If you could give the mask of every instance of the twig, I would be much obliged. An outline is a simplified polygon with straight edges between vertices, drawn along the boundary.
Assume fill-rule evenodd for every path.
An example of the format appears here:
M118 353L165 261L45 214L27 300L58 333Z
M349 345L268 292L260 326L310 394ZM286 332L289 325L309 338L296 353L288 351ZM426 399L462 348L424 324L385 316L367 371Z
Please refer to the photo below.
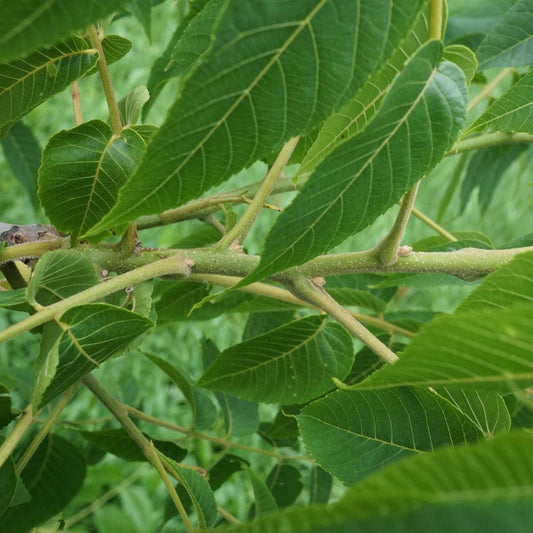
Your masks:
M0 468L11 455L15 448L31 426L38 414L39 413L33 413L34 406L30 404L23 410L22 414L9 434L0 446Z
M302 277L298 277L287 282L288 288L297 296L320 308L342 325L351 333L360 340L386 363L393 364L400 358L368 330L322 288L312 281Z
M160 476L167 489L172 500L188 532L192 532L194 529L182 503L164 467L158 452L154 446L132 422L122 404L112 396L102 384L90 374L81 380L89 389L103 404L120 423L127 433L143 452L148 461L152 464Z
M21 473L41 443L47 435L57 418L73 397L77 389L78 385L77 383L67 389L61 396L55 407L46 420L38 432L24 452L24 453L17 463L15 471L18 476Z
M81 97L79 89L79 85L77 81L73 81L71 88L71 95L74 114L75 122L77 126L83 123L83 120L81 104Z
M495 146L508 144L533 143L533 134L523 133L503 133L497 132L495 133L489 133L465 139L456 143L446 155L449 156L468 151Z
M413 208L420 182L417 182L404 196L401 203L400 209L393 225L389 233L374 247L374 252L379 261L386 266L394 265L398 258L398 250Z
M447 239L452 242L458 241L458 239L429 217L414 207L412 207L412 214L427 225L433 229L438 233Z
M221 516L229 522L236 525L241 524L242 524L242 522L226 510L220 506L217 506L217 511L220 515Z
M120 114L107 64L102 45L95 26L94 25L89 27L88 32L88 36L92 46L97 50L99 55L98 66L102 83L110 115L110 120L112 128L114 134L118 136L122 129L122 124Z
M155 425L176 431L183 434L189 438L197 438L215 443L225 448L233 448L242 450L257 454L276 458L278 460L294 460L309 461L313 462L311 458L306 456L288 455L261 449L237 443L202 433L182 427L176 424L164 421L147 414L128 405L123 404L123 407L129 415L135 418L140 419Z
M229 247L235 242L238 244L242 244L268 197L269 197L274 186L288 162L297 143L300 137L296 137L289 140L283 147L274 163L267 174L262 184L245 212L235 225L218 243L217 248L221 249Z
M510 73L513 72L514 69L510 67L503 69L495 76L491 82L484 86L484 87L475 97L474 96L468 105L467 112L469 112L473 109L487 97L490 96L491 91Z

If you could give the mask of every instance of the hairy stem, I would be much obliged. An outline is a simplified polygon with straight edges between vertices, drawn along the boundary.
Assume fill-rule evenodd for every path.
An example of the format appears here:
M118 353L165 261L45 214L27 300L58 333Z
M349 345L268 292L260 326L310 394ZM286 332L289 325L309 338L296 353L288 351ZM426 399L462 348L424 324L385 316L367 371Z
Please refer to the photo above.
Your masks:
M389 364L393 364L400 358L376 337L325 291L310 280L301 277L290 281L287 285L294 294L299 297L324 311L347 329L351 333L362 342L384 361Z
M96 28L94 25L89 27L88 36L92 46L97 50L99 55L98 66L99 71L110 115L111 126L114 134L118 136L122 129L122 124L120 116L120 112L117 103L103 48Z
M38 413L33 413L34 406L30 403L23 411L20 417L13 428L0 447L0 469L6 461L11 455L20 441L22 439L37 417Z
M57 418L71 400L79 385L77 383L66 390L61 396L55 407L47 418L45 422L24 452L24 453L17 463L15 471L18 476L21 473L37 449L49 432Z
M172 500L187 530L191 532L194 530L183 505L164 467L158 452L151 442L150 442L130 419L127 412L119 401L115 399L103 385L90 374L82 380L89 390L94 394L119 422L127 433L143 452L148 461L152 464L160 476L167 489Z
M229 247L235 242L238 244L242 244L254 223L264 204L270 195L275 184L280 177L283 170L287 164L300 137L296 137L289 140L283 147L274 163L267 174L262 184L245 212L235 225L218 243L217 248L221 249Z

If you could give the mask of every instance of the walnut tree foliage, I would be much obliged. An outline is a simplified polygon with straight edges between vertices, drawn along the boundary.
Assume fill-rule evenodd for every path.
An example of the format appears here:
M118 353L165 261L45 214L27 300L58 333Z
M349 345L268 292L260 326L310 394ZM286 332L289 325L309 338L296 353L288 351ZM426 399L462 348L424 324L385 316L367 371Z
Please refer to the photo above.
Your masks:
M533 117L533 0L85 0L0 0L0 171L7 200L0 202L0 349L0 532L116 530L190 531L208 529L249 532L442 531L521 531L533 518L533 242L530 213L520 214L505 238L494 205L513 213L512 191L528 204ZM149 53L147 46L159 51L149 68L122 80L114 66ZM1 210L21 194L32 220L12 220ZM427 236L409 241L414 217ZM417 196L430 199L430 214L416 208ZM409 305L409 294L426 294L416 309ZM447 293L449 305L432 305ZM161 16L170 32L159 32ZM479 228L493 228L489 239Z

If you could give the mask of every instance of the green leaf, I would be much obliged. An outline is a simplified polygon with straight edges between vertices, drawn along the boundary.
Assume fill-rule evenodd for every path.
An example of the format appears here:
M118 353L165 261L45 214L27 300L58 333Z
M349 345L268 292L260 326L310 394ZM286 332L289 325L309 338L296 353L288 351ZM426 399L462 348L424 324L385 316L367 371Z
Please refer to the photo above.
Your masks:
M145 86L139 86L118 102L118 106L120 111L121 120L123 125L133 125L137 122L144 104L150 99L150 94Z
M503 95L490 104L486 110L468 129L465 135L474 132L490 130L500 132L518 132L533 133L533 102L531 96L533 92L533 70L523 77L516 83Z
M437 392L468 417L468 419L482 431L485 437L490 437L497 433L508 432L511 426L511 420L510 415L504 400L499 394L490 392L467 391L461 390L450 391L444 388L439 388Z
M106 35L101 42L107 65L114 63L126 55L132 48L133 44L130 40L118 35ZM98 66L94 65L86 74L87 77L99 71ZM90 41L88 38L87 43L90 47Z
M221 353L197 383L202 386L234 394L245 399L271 403L280 403L289 404L302 403L318 396L332 389L332 377L346 376L353 362L353 344L350 336L340 325L327 323L325 317L313 316L296 321L227 349Z
M150 43L152 40L152 0L133 0L130 4L128 8L131 13L137 18L142 25L147 37Z
M463 45L457 44L453 45L445 46L443 53L443 59L454 63L461 68L465 76L467 84L470 84L478 68L478 64L475 53L469 48Z
M456 408L436 394L423 389L407 388L393 388L381 391L338 391L305 407L297 417L304 445L320 466L349 485L388 463L411 453L430 451L445 444L462 444L469 441L477 441L482 433Z
M115 224L131 221L140 215L158 212L184 203L276 149L292 137L310 130L346 101L386 59L383 55L406 33L421 7L421 1L380 0L370 3L355 3L351 0L320 0L311 4L308 0L273 2L266 0L241 0L241 2L219 2L214 40L195 69L190 73L159 132L155 135L137 172L128 181L122 190L118 204L93 231L99 232ZM200 20L206 9L193 20Z
M245 460L238 456L230 454L226 454L214 465L209 470L209 484L213 491L215 491L223 485L225 481L229 479L232 474L236 472L241 471L250 464Z
M519 0L512 6L499 23L485 38L477 51L480 70L498 67L510 67L531 66L533 62L533 0Z
M444 448L431 454L422 454L399 461L369 476L349 489L339 502L326 506L322 505L286 510L272 516L262 517L252 523L228 529L233 533L263 533L267 531L282 531L286 533L361 533L389 531L421 533L429 531L443 533L462 530L480 533L487 531L525 531L533 518L533 472L532 435L525 432L516 432L484 441L478 444L455 448Z
M311 471L311 477L309 491L309 503L321 503L325 504L328 503L330 496L333 480L332 476L327 472L318 466L314 464Z
M8 457L4 463L0 468L0 516L4 513L11 503L15 494L17 483L17 477L15 473L15 465L12 458Z
M229 394L215 393L215 395L222 411L226 433L235 437L241 437L255 434L259 426L259 416L257 403L237 398Z
M38 262L26 291L28 301L42 305L47 306L98 284L98 277L95 267L87 255L74 249L68 250L57 250L45 254Z
M11 397L9 393L9 389L0 383L0 429L6 426L13 420L18 416L12 410L12 402Z
M0 291L0 308L11 308L16 309L20 306L27 305L25 294L26 294L26 289L23 288L14 290L6 291Z
M526 252L516 256L507 264L494 271L485 278L482 284L473 291L462 303L458 308L457 312L475 312L490 309L505 309L515 304L526 303L533 303L533 252Z
M463 312L452 315L440 315L422 329L406 349L404 354L395 365L381 368L355 388L370 390L393 388L399 386L441 386L456 389L502 392L514 391L530 385L533 379L533 306L529 305L516 305L504 310L479 311L475 313Z
M59 322L64 330L59 345L59 355L60 359L56 374L52 382L45 392L40 407L45 405L71 385L80 379L114 354L126 348L131 341L154 325L150 320L140 315L124 309L106 304L96 303L71 308L62 315Z
M23 60L18 60L0 65L0 138L6 132L10 125L53 95L61 91L74 81L80 77L96 64L97 52L89 47L84 39L74 36L68 40L53 47L35 52ZM2 17L2 26L5 19L10 17Z
M167 458L167 462L179 476L181 485L183 486L190 498L196 512L198 522L197 527L203 529L211 528L216 523L217 517L217 504L213 492L206 479L197 472L186 468L181 467L173 461Z
M254 495L254 516L259 516L270 513L274 513L278 510L278 506L272 493L263 480L252 470L248 468L248 472L251 482Z
M270 472L267 478L266 483L274 498L278 508L282 508L291 506L299 495L303 488L300 471L295 467L291 465L277 463Z
M154 355L143 352L141 353L156 364L173 382L181 391L191 410L193 418L193 427L202 430L208 429L213 425L217 418L217 411L215 406L203 391L192 384L188 378L179 370L168 362Z
M139 461L147 461L146 457L140 448L125 431L121 428L119 429L111 429L96 431L80 431L80 434L89 442L95 446L126 461L132 462ZM147 439L152 442L159 451L168 457L178 462L184 459L188 451L176 445L174 442L167 440L154 439L148 435L144 434Z
M298 173L300 174L314 170L320 162L326 158L335 148L363 130L376 114L394 78L405 62L427 39L428 34L427 27L427 8L420 13L413 27L392 56L379 71L370 78L348 103L326 120L320 128L317 138L304 157Z
M72 234L73 240L85 233L101 219L115 204L119 189L135 168L154 129L152 126L136 126L123 129L118 137L113 134L110 127L102 121L94 120L67 131L62 131L51 138L43 153L43 159L39 174L39 197L49 219L61 231Z
M257 313L251 313L248 319L243 333L242 340L244 341L268 332L269 331L275 329L295 320L295 315L294 311L289 310L287 311Z
M21 474L22 479L31 496L31 501L9 508L0 518L0 530L16 533L22 533L30 530L63 510L81 488L86 474L86 467L84 459L79 450L71 443L65 439L54 434L49 434L36 451Z
M378 216L394 205L409 188L433 168L452 144L462 126L466 105L466 87L463 73L456 65L446 62L438 65L442 49L440 43L433 41L423 46L408 62L396 79L376 116L363 132L341 145L317 167L293 202L279 217L267 238L260 264L254 272L245 279L250 283L273 273L304 262L328 250L372 223Z
M35 208L39 205L37 194L37 181L38 171L41 161L41 149L30 128L20 121L17 121L10 129L7 134L1 141L5 157L14 175L26 190L33 206Z
M49 322L43 326L40 353L36 365L35 377L31 400L32 405L36 406L40 405L43 395L55 376L59 362L59 347L62 331L58 324L54 322Z
M75 32L81 30L121 9L127 4L127 0L111 0L104 2L97 0L88 0L82 3L73 3L69 0L56 0L43 3L41 0L27 0L22 2L15 0L0 0L0 10L3 14L0 21L0 61L4 61L25 55L38 48L53 44Z

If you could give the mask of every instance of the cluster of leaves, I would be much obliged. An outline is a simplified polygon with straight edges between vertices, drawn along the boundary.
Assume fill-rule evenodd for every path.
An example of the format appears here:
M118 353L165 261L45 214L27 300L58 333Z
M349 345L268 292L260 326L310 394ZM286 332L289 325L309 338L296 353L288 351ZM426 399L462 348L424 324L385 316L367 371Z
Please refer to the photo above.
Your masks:
M462 155L438 208L441 219L460 183L461 210L479 187L479 204L486 209L506 168L526 154L533 137L532 0L451 2L412 0L199 0L180 3L181 17L163 55L154 63L146 87L137 87L116 104L107 66L128 54L133 43L119 35L97 35L95 23L133 14L151 36L152 0L92 0L81 3L0 0L0 135L8 163L34 203L64 236L22 244L19 257L2 242L0 306L19 321L0 335L0 343L30 329L40 337L39 354L27 363L33 386L28 394L8 374L0 388L0 530L25 532L61 514L84 484L88 466L98 463L106 452L126 461L150 461L171 494L159 517L167 527L208 528L237 520L219 505L218 492L237 471L246 474L254 492L247 514L255 521L231 526L233 531L403 531L463 529L519 529L533 517L532 409L530 387L533 380L533 256L531 236L515 235L513 259L484 278L452 314L389 312L401 287L463 284L473 276L468 263L450 277L447 252L470 248L483 252L475 274L491 272L500 253L486 236L471 232L431 238L412 244L421 266L407 273L392 266L366 273L331 263L324 289L306 284L336 306L362 310L378 349L357 346L339 314L300 294L302 265L326 253L374 223L451 153L481 148ZM236 246L219 246L234 229L240 245L247 231L230 204L249 201L262 185L204 195L259 160L270 164L297 164L296 177L278 191L299 190L262 240L260 258L250 258ZM121 353L124 373L135 356L161 370L170 387L179 389L191 423L188 428L160 420L112 397L91 374ZM100 72L111 120L91 120L55 134L42 151L23 117L77 80ZM240 342L219 351L215 332L202 340L201 378L192 381L186 366L145 348L164 325L223 317L229 322L236 312L248 316ZM51 429L81 383L117 418L116 425L95 430ZM139 247L136 228L200 218L205 224L167 251ZM469 89L513 70L513 85L478 114L469 113ZM161 125L142 124L169 80L178 78L178 90ZM130 421L134 416L178 432L188 446L141 432ZM442 273L424 274L424 251L441 253ZM402 354L394 365L382 364L379 345ZM252 453L278 461L255 469ZM336 479L348 487L328 505ZM28 267L13 259L39 258L26 278ZM246 290L214 292L213 285L233 286ZM42 429L27 433L33 421L43 421ZM27 402L25 410L14 409L14 400ZM292 155L286 144L300 137ZM195 442L211 442L209 454Z

